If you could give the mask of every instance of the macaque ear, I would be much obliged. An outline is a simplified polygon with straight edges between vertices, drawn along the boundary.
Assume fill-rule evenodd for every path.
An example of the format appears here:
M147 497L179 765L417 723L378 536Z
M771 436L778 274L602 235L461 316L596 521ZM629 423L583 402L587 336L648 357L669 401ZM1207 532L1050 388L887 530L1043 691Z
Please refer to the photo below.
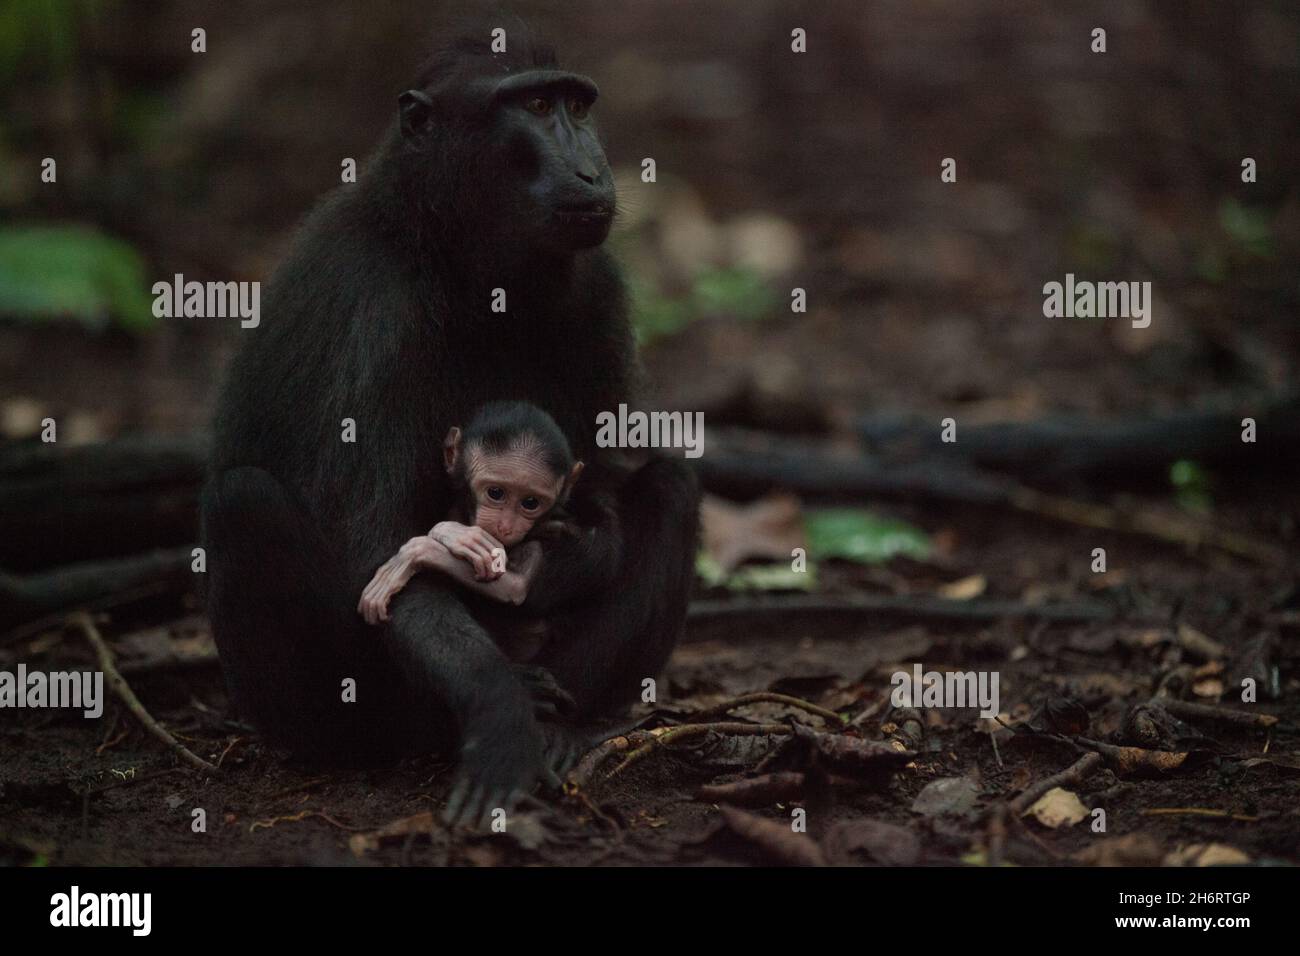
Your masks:
M575 461L569 473L564 482L562 490L562 497L566 497L574 486L583 470L585 464L581 461Z
M444 462L445 468L448 474L454 474L459 462L461 451L461 429L453 426L448 432L443 442Z

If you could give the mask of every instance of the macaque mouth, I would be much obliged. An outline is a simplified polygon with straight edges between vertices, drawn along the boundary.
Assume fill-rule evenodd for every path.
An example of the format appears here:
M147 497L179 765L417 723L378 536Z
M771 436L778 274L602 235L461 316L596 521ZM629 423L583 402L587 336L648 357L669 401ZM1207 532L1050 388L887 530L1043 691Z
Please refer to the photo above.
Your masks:
M554 214L556 221L562 225L569 226L585 226L604 225L612 219L612 209L608 204L600 202L585 204L569 204L558 207Z

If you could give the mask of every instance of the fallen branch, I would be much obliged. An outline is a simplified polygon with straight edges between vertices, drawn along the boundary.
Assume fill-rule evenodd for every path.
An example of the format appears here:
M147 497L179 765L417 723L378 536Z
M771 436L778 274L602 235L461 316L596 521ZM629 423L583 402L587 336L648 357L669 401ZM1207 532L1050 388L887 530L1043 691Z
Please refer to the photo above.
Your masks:
M1104 762L1100 753L1087 753L1078 759L1073 765L1030 786L1019 796L1010 801L1008 808L1012 817L1019 817L1035 802L1052 788L1079 786Z
M626 756L604 779L609 780L623 772L627 767L671 743L676 743L713 733L734 736L790 735L794 731L789 725L773 723L765 724L751 724L736 722L689 724L656 728L647 732L650 739Z
M364 828L347 825L318 810L305 810L296 814L277 817L256 821L249 826L250 833L262 828L271 828L282 822L299 822L305 819L318 818L339 829L351 832L363 832ZM431 814L424 814L420 816L427 816L431 818Z
M1171 772L1182 768L1190 756L1190 751L1175 752L1156 750L1133 746L1118 746L1083 737L1075 737L1073 742L1078 746L1084 746L1094 751L1116 770L1123 775L1145 772L1160 774Z
M747 807L763 807L778 803L802 800L806 783L806 774L799 772L781 772L766 774L725 784L707 785L700 787L696 794L696 799L705 802Z
M1259 729L1267 729L1279 724L1279 718L1272 715L1251 713L1180 700L1162 698L1154 702L1175 716L1189 720L1206 719L1234 725Z
M0 572L0 632L12 628L5 636L6 644L20 632L26 633L64 621L69 613L80 610L98 610L157 594L184 593L194 586L191 548L185 547L111 560L76 563L41 573L21 576Z
M1112 604L1099 601L1085 601L1040 605L1007 600L980 600L960 601L921 596L859 594L830 597L799 595L695 601L688 607L687 620L691 625L738 617L779 615L804 616L851 614L954 621L991 621L1007 619L1034 619L1064 623L1109 621L1120 618L1133 623L1162 623L1168 616L1127 615Z
M707 490L733 497L748 497L779 488L811 496L843 495L866 498L927 499L973 505L995 505L1068 524L1138 535L1189 548L1210 547L1263 564L1275 564L1285 558L1285 552L1271 544L1188 517L1097 505L1037 491L1013 478L985 470L955 457L966 445L969 427L961 445L946 445L915 461L892 462L865 452L831 452L824 443L790 440L733 430L715 434L709 455L693 461ZM1128 448L1109 471L1126 467L1135 452ZM1162 469L1178 458L1197 455L1175 455L1162 459ZM1043 456L1059 461L1064 456ZM1072 442L1067 432L1062 440Z
M199 489L206 469L208 440L203 434L173 436L144 434L82 447L40 443L0 447L0 566L14 572L48 568L74 561L100 560L161 548L177 547L196 540Z
M178 741L149 714L115 666L112 653L90 617L84 613L76 613L69 618L69 623L79 628L96 654L100 669L104 674L110 686L131 713L135 715L148 732L164 743L176 756L197 769L214 774L220 773L218 768L195 754Z
M844 720L836 713L799 698L774 692L757 692L746 694L696 713L691 716L700 722L714 717L721 716L741 707L756 703L774 703L801 710L816 716L838 727L844 725Z
M1142 810L1140 815L1149 816L1193 816L1228 819L1241 822L1258 822L1260 817L1207 808L1151 808Z
M649 731L636 731L631 733L610 738L586 753L567 775L564 786L565 793L570 796L579 796L589 785L600 765L615 754L624 752L635 744L639 744L650 738Z
M1154 481L1166 480L1170 464L1182 458L1215 463L1224 470L1284 469L1294 462L1300 436L1300 393L1290 392L1247 401L1223 395L1202 407L1115 419L1100 419L1075 415L1060 415L1020 422L967 423L961 426L960 442L944 444L935 423L915 416L885 415L865 416L858 420L858 433L870 447L887 453L955 456L978 467L1032 481L1061 482L1081 478L1112 481L1117 475ZM1241 419L1248 416L1257 420L1261 442L1258 446L1242 445Z
M1140 535L1195 550L1206 546L1265 565L1274 565L1286 560L1286 551L1273 545L1234 531L1219 528L1191 518L1141 509L1120 509L1046 494L1021 485L1010 490L1007 503L1017 510L1027 513L1085 527Z

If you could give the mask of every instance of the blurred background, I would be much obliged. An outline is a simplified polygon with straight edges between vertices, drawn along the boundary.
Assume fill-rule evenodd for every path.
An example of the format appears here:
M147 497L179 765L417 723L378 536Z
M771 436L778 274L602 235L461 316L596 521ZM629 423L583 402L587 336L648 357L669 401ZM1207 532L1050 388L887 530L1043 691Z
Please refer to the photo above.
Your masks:
M706 411L708 422L831 434L867 411L914 410L932 420L1029 419L1050 410L1111 414L1192 407L1218 394L1270 395L1294 379L1300 211L1293 180L1300 135L1300 10L1291 2L933 2L591 2L512 4L511 9L554 41L565 64L595 76L603 92L596 113L624 191L615 249L628 267L646 359L665 403ZM61 442L101 441L133 430L184 431L205 423L216 375L237 332L232 322L152 318L148 286L179 272L194 280L267 279L304 212L338 181L342 158L364 160L395 113L395 100L458 6L434 2L113 2L109 0L8 1L0 17L0 432L7 441L33 438L45 414L59 419ZM1144 331L1122 321L1044 319L1041 286L1070 271L1082 278L1153 282L1155 321ZM659 182L644 186L637 175L643 157L656 159ZM808 313L790 314L790 288L808 290ZM789 53L792 27L808 30L808 54ZM1258 162L1258 183L1242 184L1239 165L1247 155ZM1089 52L1093 27L1108 29L1108 53ZM940 183L942 158L957 159L958 183ZM57 159L58 183L40 181L42 158ZM190 52L191 29L207 30L207 53Z

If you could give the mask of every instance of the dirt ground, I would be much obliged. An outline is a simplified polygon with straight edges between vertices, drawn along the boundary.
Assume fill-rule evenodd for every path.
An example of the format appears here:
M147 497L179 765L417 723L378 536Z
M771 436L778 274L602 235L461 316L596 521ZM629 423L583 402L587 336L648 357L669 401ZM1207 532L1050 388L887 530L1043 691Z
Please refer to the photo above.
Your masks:
M614 755L578 788L516 815L504 835L449 833L438 821L452 766L431 756L375 771L324 772L285 763L229 711L198 600L144 600L106 612L97 624L118 652L137 696L188 748L222 767L216 776L186 769L112 699L102 721L10 711L0 725L0 864L619 865L811 862L789 839L791 809L806 808L815 862L893 864L1133 864L1300 861L1299 490L1291 475L1238 470L1212 487L1215 523L1273 543L1286 557L1268 564L986 507L834 498L909 521L937 542L931 559L823 566L819 595L915 596L978 580L979 598L1025 602L1103 601L1111 620L955 619L867 611L692 620L641 727L666 726L744 694L775 691L834 712L854 724L847 738L886 741L904 730L889 720L890 675L904 668L998 671L1006 730L966 710L927 711L907 759L838 760L789 727L828 728L808 707L766 702L741 706L728 720L785 725L772 735L714 734ZM1272 6L1246 16L1209 4L1194 25L1179 4L1078 5L1067 12L1012 2L994 16L972 4L848 4L812 6L806 18L823 51L816 70L772 69L769 36L789 25L777 4L576 5L552 16L556 25L582 23L577 59L601 80L611 158L625 166L653 147L694 218L692 236L722 234L736 218L757 211L791 225L801 248L790 267L812 294L809 314L753 321L710 315L644 349L650 380L665 407L706 408L710 421L798 433L843 445L858 414L885 411L977 421L1073 413L1123 416L1194 407L1217 395L1248 401L1294 384L1300 203L1292 186L1263 183L1275 247L1270 257L1245 254L1219 224L1241 150L1296 155L1294 23ZM167 195L116 214L164 267L263 277L324 178L298 165L300 154L334 155L372 142L379 123L353 100L294 149L294 92L344 86L357 98L386 66L355 67L324 79L302 66L251 77L240 102L194 134L221 167L186 209ZM79 416L87 438L203 427L230 335L179 323L142 342L65 328L0 326L0 400L33 399L50 414ZM1083 781L1063 784L1091 814L1078 824L1053 828L1010 807L1016 795L1081 759L1072 737L1135 747L1134 709L1159 693L1277 719L1252 728L1199 717L1149 730L1156 751L1186 755L1162 770L1112 755ZM1147 337L1116 325L1050 323L1041 317L1041 284L1070 270L1157 282L1159 319ZM91 667L94 655L76 630L52 628L0 642L0 666ZM797 795L779 794L738 815L699 787L745 779L764 769L803 775ZM1120 474L1065 490L1083 499L1171 509L1171 491ZM1112 18L1117 55L1096 70L1061 53L1102 11ZM672 214L658 208L649 247L622 245L634 271L673 252ZM399 31L378 23L364 37L385 65ZM233 3L232 34L257 36L253 6ZM961 188L939 186L938 159L961 156ZM344 30L302 56L324 60L356 38ZM1240 675L1261 680L1257 705L1234 700ZM256 103L287 123L269 143ZM1109 572L1092 575L1087 555L1105 547ZM793 107L795 128L755 119ZM229 88L195 83L193 103ZM1206 258L1222 264L1228 277L1207 277ZM207 832L193 833L194 810L204 810Z
M418 816L440 809L451 767L430 757L368 772L322 773L285 764L248 732L223 724L224 697L215 667L178 668L131 680L141 698L194 752L222 763L219 777L184 770L114 702L101 722L31 714L4 728L3 851L10 863L42 858L54 864L629 864L782 862L784 853L721 825L718 806L695 796L700 785L742 778L772 746L768 738L728 738L663 748L583 793L525 813L501 836L456 834ZM1003 711L1021 718L1042 701L1068 695L1087 705L1092 738L1117 730L1128 705L1146 698L1173 660L1201 664L1196 655L1180 653L1170 630L1125 624L918 624L867 617L783 623L757 618L734 624L692 626L665 674L666 711L689 711L752 691L773 690L817 702L849 717L885 707L889 673L914 663L1000 671ZM1291 694L1255 709L1283 720L1269 731L1204 724L1188 765L1170 773L1119 775L1105 768L1076 789L1085 807L1107 810L1106 834L1091 833L1086 823L1054 831L1030 822L1031 835L1007 839L1007 860L1023 863L1059 863L1109 852L1114 861L1157 863L1182 848L1226 844L1253 860L1300 860L1296 754L1300 716ZM929 716L916 757L884 780L833 781L828 800L811 804L809 831L843 862L978 863L988 844L989 810L1022 788L1072 764L1078 755L1061 743L1004 737L996 751L973 711L941 711ZM956 514L939 523L952 544L942 574L953 578L978 570L1012 595L1054 580L1062 596L1093 590L1072 568L1079 550L1099 543L1116 556L1109 596L1132 607L1183 605L1183 618L1232 648L1252 637L1279 597L1273 574L1227 560L1183 555L1159 544L1068 531L1002 515ZM74 631L36 638L39 649L63 662L90 663L89 652ZM145 606L107 622L106 636L134 631L175 613L170 607ZM188 614L162 630L190 652L203 649L204 618ZM772 703L740 710L745 718L780 720L791 716L817 729L822 720ZM960 795L936 789L937 803L915 801L928 784L956 778ZM398 833L352 848L350 840L405 820ZM893 573L922 589L934 568L902 568ZM757 812L768 820L790 820L785 801ZM865 586L849 568L831 589ZM191 832L194 808L206 811L207 833ZM864 737L880 737L878 716L863 723Z

